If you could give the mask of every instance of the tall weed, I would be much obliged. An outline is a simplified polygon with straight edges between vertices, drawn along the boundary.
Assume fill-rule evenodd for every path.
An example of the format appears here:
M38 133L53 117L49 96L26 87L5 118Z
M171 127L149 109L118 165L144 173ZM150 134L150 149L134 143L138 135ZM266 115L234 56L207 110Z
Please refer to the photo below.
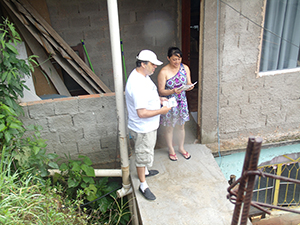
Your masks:
M79 214L73 206L66 209L62 209L65 204L64 199L57 193L57 189L51 186L50 180L45 180L35 176L29 171L24 174L20 174L16 172L11 175L6 172L7 176L2 176L3 182L1 182L0 187L1 198L0 203L0 224L9 224L13 225L20 224L87 224L86 218L87 216L81 213ZM80 200L72 202L72 206L81 204Z

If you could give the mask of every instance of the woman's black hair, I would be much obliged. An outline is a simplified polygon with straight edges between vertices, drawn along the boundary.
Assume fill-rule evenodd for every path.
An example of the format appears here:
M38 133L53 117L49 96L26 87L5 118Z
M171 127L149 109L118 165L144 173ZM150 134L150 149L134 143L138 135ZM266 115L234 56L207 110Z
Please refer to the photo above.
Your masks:
M174 55L180 57L182 57L182 53L180 49L176 47L170 47L168 50L168 56L169 58L173 56Z

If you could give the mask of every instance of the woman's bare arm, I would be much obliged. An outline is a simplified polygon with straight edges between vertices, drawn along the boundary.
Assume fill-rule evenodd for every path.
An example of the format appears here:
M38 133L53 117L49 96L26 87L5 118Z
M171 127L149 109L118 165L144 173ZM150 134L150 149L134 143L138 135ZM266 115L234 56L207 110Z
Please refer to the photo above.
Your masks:
M178 89L173 89L169 90L165 89L165 85L167 80L167 76L165 67L163 68L162 68L158 75L158 91L160 96L168 96L175 93L179 94L181 91L176 90Z

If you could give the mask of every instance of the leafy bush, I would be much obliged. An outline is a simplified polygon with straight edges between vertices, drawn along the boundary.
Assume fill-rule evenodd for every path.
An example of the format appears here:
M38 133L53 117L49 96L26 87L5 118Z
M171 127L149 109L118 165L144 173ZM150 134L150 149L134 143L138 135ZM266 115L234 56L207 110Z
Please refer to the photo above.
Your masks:
M82 197L85 199L82 210L87 214L89 214L88 220L90 225L96 223L114 224L127 224L130 219L130 213L128 203L124 203L125 198L117 199L115 190L120 189L120 183L113 181L109 181L108 177L95 179L95 173L92 166L92 162L87 156L79 155L77 160L73 160L70 156L66 156L65 162L62 163L59 168L62 173L55 173L53 177L53 183L56 185L61 185L63 191L62 195L71 200L75 198L78 192L80 192ZM106 196L107 193L111 193L110 195Z
M6 170L2 166L6 166L10 159L14 161L14 166L10 169L19 170L26 170L33 167L32 173L38 173L42 176L47 176L48 174L47 168L49 167L58 168L57 164L51 161L55 156L50 154L46 155L46 141L40 138L40 133L41 127L33 126L25 128L23 124L18 118L23 112L23 108L18 104L18 98L19 96L23 97L24 88L29 88L25 85L24 76L30 76L30 72L33 71L32 63L36 64L34 58L37 56L31 56L27 59L28 63L24 60L18 58L18 53L16 46L22 41L19 35L16 31L14 25L7 20L6 18L0 26L0 109L0 149L2 153L1 157L1 171ZM30 138L29 131L34 132Z
M130 214L128 208L128 202L123 203L123 199L116 199L116 193L105 196L119 186L115 183L108 184L108 178L104 178L94 181L95 175L91 160L85 156L79 156L79 160L73 160L69 157L66 163L61 163L60 168L56 162L58 155L54 154L46 154L46 140L41 139L40 132L42 127L33 125L25 127L18 118L23 112L22 108L18 103L18 96L23 97L24 88L28 89L23 78L30 75L33 70L34 56L30 56L27 61L17 58L18 52L15 47L21 40L13 25L6 19L0 26L0 151L1 155L0 168L0 224L97 224L101 223L108 224L127 224L130 219ZM47 177L49 168L59 169L64 173L54 176L52 184ZM82 210L83 204L93 201ZM86 211L88 215L82 212Z
M53 160L58 156L55 154L46 154L46 146L45 140L41 139L40 134L41 126L30 126L26 128L24 127L22 122L17 118L17 115L12 108L9 107L0 102L0 145L2 152L1 156L2 156L0 172L5 170L4 166L8 164L10 159L14 161L14 168L13 166L14 171L19 170L26 170L31 168L33 173L37 173L44 177L48 175L48 168L58 168L58 166ZM32 136L28 136L31 132ZM25 138L25 131L27 136Z
M62 163L59 168L62 174L55 173L53 177L53 182L56 183L58 182L64 184L66 187L66 192L67 196L74 197L78 188L82 188L85 194L88 201L93 201L96 197L97 188L95 187L95 183L94 179L95 175L94 168L90 165L92 165L92 161L86 156L79 155L77 160L73 160L70 156L66 156L67 162Z
M90 214L88 220L89 224L97 224L118 225L125 225L130 224L131 220L131 215L129 209L129 202L131 201L124 202L127 198L116 199L114 196L111 196L111 199L113 199L113 202L109 204L109 206L108 210L104 212L102 211L101 210L101 204L98 209L88 210L85 207L84 211L86 214Z
M19 138L22 136L21 133L24 132L24 128L22 126L22 122L17 119L16 116L17 116L13 109L0 102L0 143L1 157L0 172L5 171L5 169L11 158L11 153L15 147L18 142Z
M49 175L48 169L53 168L58 169L58 165L54 161L59 155L52 153L46 154L46 145L47 147L46 140L41 138L40 132L43 128L40 126L30 125L25 129L27 138L22 136L19 140L19 146L15 150L12 155L17 162L18 168L26 169L29 168L33 168L33 172L36 174L40 174L43 178ZM22 134L25 136L25 133Z
M21 107L17 101L19 96L23 98L23 92L24 88L29 89L25 84L24 77L26 76L30 76L30 72L33 71L33 66L31 63L38 65L34 59L38 56L31 56L27 59L28 63L25 60L17 58L18 52L16 48L17 44L21 43L21 39L19 35L16 31L14 25L7 20L9 19L4 19L3 24L0 24L0 82L0 102L6 105L15 110L15 111L19 116L23 111Z

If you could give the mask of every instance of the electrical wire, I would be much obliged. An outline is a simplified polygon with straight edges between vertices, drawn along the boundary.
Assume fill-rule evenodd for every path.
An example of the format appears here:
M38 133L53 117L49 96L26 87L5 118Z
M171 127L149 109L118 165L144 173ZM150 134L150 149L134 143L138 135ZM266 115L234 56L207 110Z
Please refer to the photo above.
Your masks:
M265 30L266 31L267 31L284 41L285 41L290 44L298 48L300 47L299 45L295 44L292 42L280 36L268 29L263 26L262 26L254 21L250 18L246 16L242 13L226 2L222 0L217 0L223 3L239 14L257 26Z
M288 43L298 48L300 47L300 46L280 36L268 29L261 25L257 23L253 20L242 13L226 2L222 0L217 0L217 13L216 30L216 34L217 54L217 129L218 147L218 151L219 157L221 157L220 150L220 142L219 123L219 94L220 88L219 69L219 37L218 33L219 29L219 2L223 3L224 4L251 22L257 26L261 28L265 31L269 32L275 36ZM221 160L219 167L221 165L222 159Z
M219 124L219 97L220 87L219 70L219 0L217 0L217 13L216 30L216 37L217 55L217 131L218 147L218 151L219 157L221 157L220 150L220 141Z

